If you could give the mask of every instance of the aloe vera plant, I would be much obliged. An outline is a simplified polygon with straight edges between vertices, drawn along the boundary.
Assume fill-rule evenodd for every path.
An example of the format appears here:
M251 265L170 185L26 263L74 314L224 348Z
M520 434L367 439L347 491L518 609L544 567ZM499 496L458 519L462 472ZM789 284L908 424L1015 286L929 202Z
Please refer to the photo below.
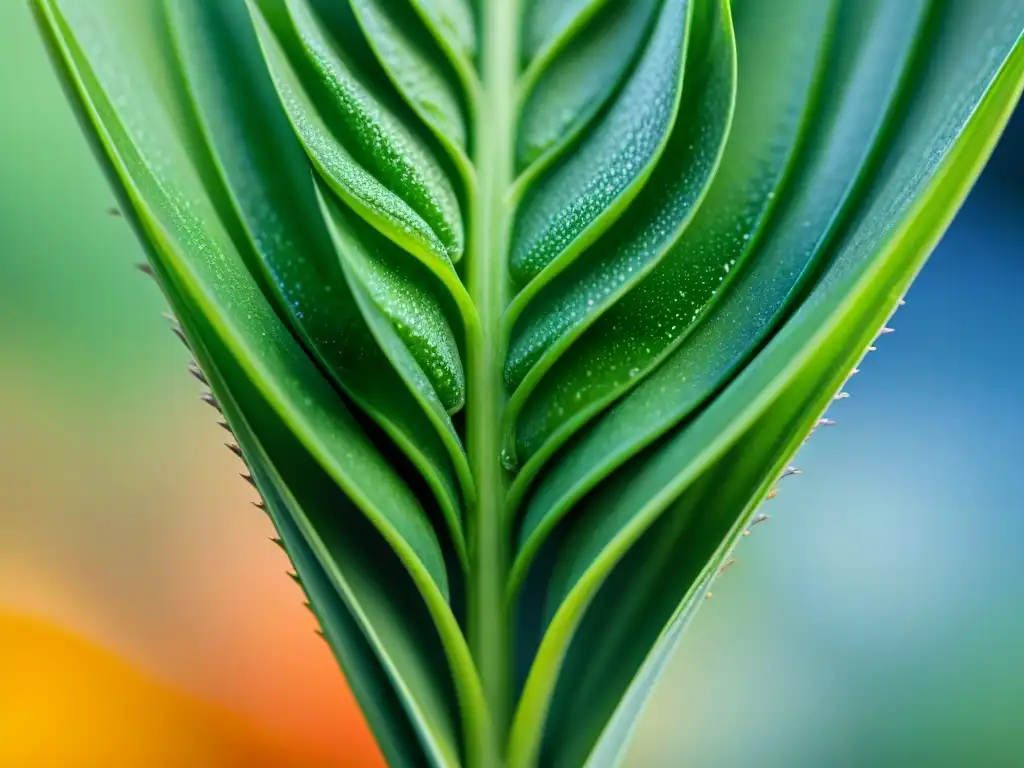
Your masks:
M1024 84L1024 3L1017 0L76 0L32 0L43 37L191 352L209 401L221 411L324 633L388 761L393 766L604 766L617 764L643 704L687 624L758 509L896 307L986 159Z

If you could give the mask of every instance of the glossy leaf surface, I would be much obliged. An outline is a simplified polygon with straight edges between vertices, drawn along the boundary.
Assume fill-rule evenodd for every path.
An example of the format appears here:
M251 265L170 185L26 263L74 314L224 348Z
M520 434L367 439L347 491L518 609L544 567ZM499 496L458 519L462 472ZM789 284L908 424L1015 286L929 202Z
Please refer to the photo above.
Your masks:
M1024 84L1024 7L1016 0L506 0L32 0L43 39L217 405L234 436L320 625L392 766L596 768L618 764L644 703L721 565L906 290L984 163Z

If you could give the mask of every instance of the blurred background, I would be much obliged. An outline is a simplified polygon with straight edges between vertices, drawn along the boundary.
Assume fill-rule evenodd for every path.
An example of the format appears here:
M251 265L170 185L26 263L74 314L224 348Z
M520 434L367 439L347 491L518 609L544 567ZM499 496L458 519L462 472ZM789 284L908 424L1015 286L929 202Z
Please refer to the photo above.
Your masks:
M131 266L142 257L125 223L105 212L113 202L37 43L25 3L0 2L0 432L0 766L158 765L380 765L347 689L286 571L287 561L267 539L273 533L236 474L239 467L185 368L187 357L160 316L164 305L155 286ZM1024 502L1018 485L1024 444L1024 409L1018 387L1024 372L1024 114L1018 114L995 159L893 322L898 333L884 338L830 414L839 424L815 435L797 461L804 475L788 480L766 510L773 519L753 531L692 627L641 724L629 758L632 766L1024 765L1024 557Z

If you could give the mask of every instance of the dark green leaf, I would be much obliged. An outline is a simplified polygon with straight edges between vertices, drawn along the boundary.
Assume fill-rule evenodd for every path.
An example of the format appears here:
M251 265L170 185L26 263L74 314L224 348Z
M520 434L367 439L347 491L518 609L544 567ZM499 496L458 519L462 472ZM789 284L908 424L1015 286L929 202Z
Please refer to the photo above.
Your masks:
M666 0L641 61L612 106L575 151L531 187L516 216L509 259L509 273L514 283L522 287L521 301L562 270L614 222L642 187L663 151L677 115L682 82L682 71L692 6L687 0Z

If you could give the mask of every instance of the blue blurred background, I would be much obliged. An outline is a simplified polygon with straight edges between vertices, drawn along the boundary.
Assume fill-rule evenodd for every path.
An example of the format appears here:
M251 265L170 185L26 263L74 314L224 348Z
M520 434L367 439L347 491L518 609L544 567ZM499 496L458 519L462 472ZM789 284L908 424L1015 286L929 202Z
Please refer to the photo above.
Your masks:
M1024 765L1024 557L1024 505L1019 485L1024 429L1021 395L1024 303L1024 116L1019 113L997 156L894 320L896 333L884 338L830 414L839 424L814 436L797 461L804 475L787 480L766 510L773 518L741 543L737 562L716 585L640 726L629 764L639 766ZM104 212L112 201L37 44L24 3L3 0L0 14L0 383L0 611L39 617L99 644L153 676L328 752L346 740L338 718L353 718L351 704L283 571L286 564L266 541L267 524L247 506L248 495L184 367L185 357L158 315L163 305L155 288L130 267L141 256L124 223Z

